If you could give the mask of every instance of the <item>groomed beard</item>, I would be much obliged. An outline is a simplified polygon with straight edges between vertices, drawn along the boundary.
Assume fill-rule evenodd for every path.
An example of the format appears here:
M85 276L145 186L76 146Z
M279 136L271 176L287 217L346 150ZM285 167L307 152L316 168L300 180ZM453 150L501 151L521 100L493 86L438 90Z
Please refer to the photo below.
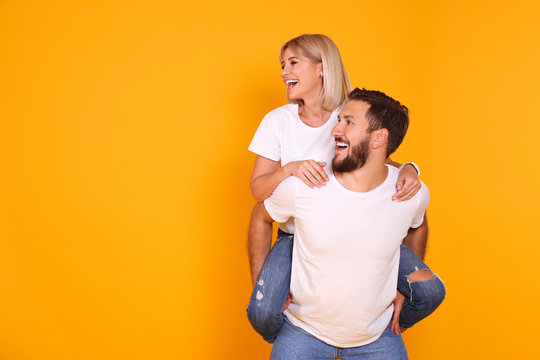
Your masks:
M353 171L360 168L364 166L368 158L369 154L369 146L370 138L369 133L361 142L352 148L350 153L341 161L337 160L335 156L332 161L332 169L334 173L344 173Z

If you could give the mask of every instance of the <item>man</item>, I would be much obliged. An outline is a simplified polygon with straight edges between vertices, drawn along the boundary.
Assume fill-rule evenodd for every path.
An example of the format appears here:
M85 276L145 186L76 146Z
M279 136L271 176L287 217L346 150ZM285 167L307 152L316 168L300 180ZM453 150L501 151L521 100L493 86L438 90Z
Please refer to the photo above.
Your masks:
M292 264L291 287L292 302L285 312L285 318L272 351L272 359L397 359L408 358L401 335L392 333L390 327L396 293L400 245L410 228L417 229L427 226L423 217L429 200L429 193L425 185L410 201L402 202L391 201L399 170L385 164L385 160L400 146L408 127L408 113L406 107L381 92L355 89L338 117L338 123L331 133L337 142L329 183L320 189L310 189L295 177L286 178L276 189L271 197L256 206L253 212L249 243L253 245L267 242L268 231L257 232L257 228L266 229L274 221L283 222L294 216L296 230ZM260 260L254 256L250 258L254 280L260 268Z

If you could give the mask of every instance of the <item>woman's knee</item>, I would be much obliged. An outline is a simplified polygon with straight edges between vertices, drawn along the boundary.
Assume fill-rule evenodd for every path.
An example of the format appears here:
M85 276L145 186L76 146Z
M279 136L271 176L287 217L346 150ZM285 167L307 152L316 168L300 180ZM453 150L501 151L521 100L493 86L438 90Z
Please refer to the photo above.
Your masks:
M268 308L266 308L252 304L248 307L247 313L248 319L252 326L263 338L267 339L273 337L277 332L281 326L282 318L283 314L269 311L268 312Z
M446 287L440 278L430 270L417 270L407 276L407 280L411 289L410 301L423 303L430 308L431 311L435 310L444 300L446 293Z

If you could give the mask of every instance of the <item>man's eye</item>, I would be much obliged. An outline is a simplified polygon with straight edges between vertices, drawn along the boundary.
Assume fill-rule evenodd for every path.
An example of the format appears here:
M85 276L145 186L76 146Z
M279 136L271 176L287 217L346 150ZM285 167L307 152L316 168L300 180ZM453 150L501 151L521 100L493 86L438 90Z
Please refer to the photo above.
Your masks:
M347 125L351 125L353 123L349 120L347 120Z
M289 64L294 65L298 63L295 61L293 61Z

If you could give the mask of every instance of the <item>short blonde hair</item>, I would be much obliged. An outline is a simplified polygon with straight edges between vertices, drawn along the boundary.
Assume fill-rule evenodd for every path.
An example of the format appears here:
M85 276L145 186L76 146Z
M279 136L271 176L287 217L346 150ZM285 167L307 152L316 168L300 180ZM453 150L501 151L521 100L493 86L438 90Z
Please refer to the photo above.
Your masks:
M324 75L323 78L323 88L319 96L319 99L323 107L332 111L336 110L347 98L352 89L348 75L342 62L338 48L330 38L321 34L303 34L288 41L280 48L280 62L283 61L283 55L286 49L290 48L300 52L301 54L315 63L322 63ZM297 103L301 103L302 100L289 99L289 102Z

